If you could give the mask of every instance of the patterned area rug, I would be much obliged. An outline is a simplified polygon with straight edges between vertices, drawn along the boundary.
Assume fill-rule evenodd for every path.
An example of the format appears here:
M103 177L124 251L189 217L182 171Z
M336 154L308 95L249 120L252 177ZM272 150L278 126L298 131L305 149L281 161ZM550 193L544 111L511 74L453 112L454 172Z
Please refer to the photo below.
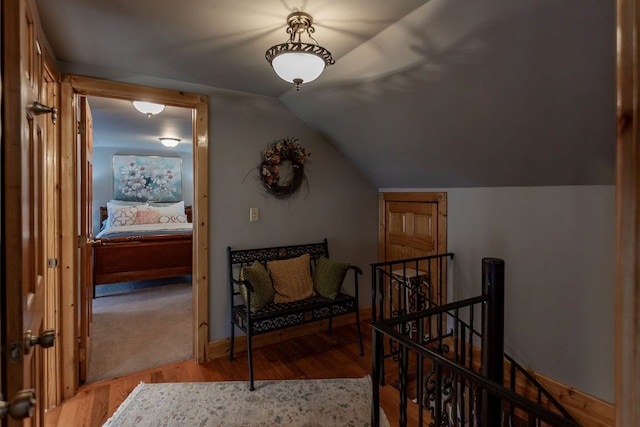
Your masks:
M355 427L371 425L371 401L372 389L370 377L349 379L296 380L274 381L256 381L256 389L252 393L248 388L248 382L241 381L200 383L168 383L152 384L140 383L104 425L108 427L123 426L247 426L294 426L307 427L344 426ZM381 427L390 425L381 409Z

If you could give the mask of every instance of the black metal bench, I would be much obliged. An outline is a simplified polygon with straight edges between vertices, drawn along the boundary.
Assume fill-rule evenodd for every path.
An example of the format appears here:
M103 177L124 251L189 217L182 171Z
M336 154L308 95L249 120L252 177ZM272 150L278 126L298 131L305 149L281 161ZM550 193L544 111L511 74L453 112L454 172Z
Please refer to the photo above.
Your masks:
M353 271L354 295L349 295L341 289L336 299L331 299L316 295L299 301L282 303L272 303L254 313L250 309L250 300L253 289L250 283L239 278L242 267L249 266L258 261L266 267L267 262L295 258L305 254L310 254L310 270L314 271L318 259L322 256L329 258L327 239L319 243L252 249L244 249L238 250L228 247L228 273L230 289L231 333L229 359L234 360L234 344L235 326L245 332L247 339L247 348L250 384L250 390L254 390L254 382L252 358L252 336L324 319L329 319L328 331L331 332L332 318L339 315L355 313L360 356L364 354L360 329L358 298L358 276L362 274L362 270L356 266L349 266L349 270ZM239 298L241 285L247 288L246 304Z

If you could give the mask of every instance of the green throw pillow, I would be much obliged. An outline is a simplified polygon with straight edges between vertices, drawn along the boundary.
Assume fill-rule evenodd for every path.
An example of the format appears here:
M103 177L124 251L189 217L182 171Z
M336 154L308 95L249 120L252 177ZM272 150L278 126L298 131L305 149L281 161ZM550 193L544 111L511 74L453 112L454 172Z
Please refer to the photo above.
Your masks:
M256 312L273 302L274 296L275 294L269 274L261 262L256 261L249 267L242 267L240 274L240 279L248 281L253 287L255 292L251 293L251 301L250 308L251 312ZM240 291L243 302L246 304L246 288L241 285Z
M336 299L340 290L343 281L350 264L348 263L335 261L328 259L325 257L320 257L317 261L313 276L313 283L316 293L326 298L332 299Z

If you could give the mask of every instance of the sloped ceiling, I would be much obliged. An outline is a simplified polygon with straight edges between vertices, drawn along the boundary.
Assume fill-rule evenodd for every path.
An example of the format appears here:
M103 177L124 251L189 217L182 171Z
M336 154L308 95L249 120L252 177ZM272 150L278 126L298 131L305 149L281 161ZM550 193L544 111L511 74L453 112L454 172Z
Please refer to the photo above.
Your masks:
M280 98L296 114L345 154L379 188L398 188L614 184L615 124L615 3L598 0L442 0L420 1L350 0L296 1L274 0L192 0L184 4L169 0L134 2L122 0L38 0L44 30L62 68L74 66L102 75L124 71ZM294 10L306 11L315 17L315 39L334 54L336 61L317 81L304 85L298 93L276 77L263 57L267 47L285 41L285 17Z

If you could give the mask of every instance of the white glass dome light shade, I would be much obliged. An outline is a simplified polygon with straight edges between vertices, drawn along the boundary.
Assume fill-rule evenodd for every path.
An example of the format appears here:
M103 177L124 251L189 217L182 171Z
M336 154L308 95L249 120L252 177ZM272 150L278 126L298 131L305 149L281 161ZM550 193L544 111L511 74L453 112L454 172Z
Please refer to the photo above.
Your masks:
M158 138L165 147L173 148L177 146L181 141L179 138L161 137L162 138Z
M277 75L282 79L294 84L296 79L300 79L304 83L308 83L318 78L325 68L325 60L316 54L299 52L285 52L274 57L271 64Z
M311 35L315 30L313 26L313 17L307 13L298 11L290 14L287 18L289 41L273 46L266 51L265 58L280 78L295 85L297 91L300 87L303 83L308 83L318 78L326 66L335 64L330 52L321 46ZM314 43L303 42L303 35Z
M134 106L138 111L151 117L153 115L158 114L164 110L165 105L156 103L141 101L132 101Z

